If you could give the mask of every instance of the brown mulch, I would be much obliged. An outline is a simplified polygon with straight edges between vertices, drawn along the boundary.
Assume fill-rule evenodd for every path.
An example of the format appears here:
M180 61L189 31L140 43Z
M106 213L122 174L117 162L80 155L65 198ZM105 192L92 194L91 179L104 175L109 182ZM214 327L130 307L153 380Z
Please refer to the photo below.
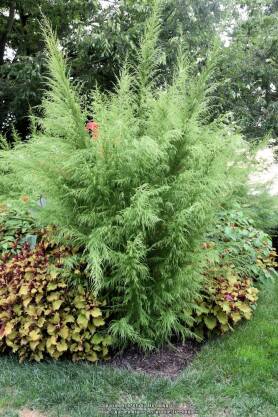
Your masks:
M166 346L158 350L153 351L149 353L143 353L134 348L129 349L120 354L115 355L110 362L110 366L141 372L161 377L174 378L178 376L192 361L194 357L201 349L201 344L193 341L189 341L182 344L178 344L174 346Z

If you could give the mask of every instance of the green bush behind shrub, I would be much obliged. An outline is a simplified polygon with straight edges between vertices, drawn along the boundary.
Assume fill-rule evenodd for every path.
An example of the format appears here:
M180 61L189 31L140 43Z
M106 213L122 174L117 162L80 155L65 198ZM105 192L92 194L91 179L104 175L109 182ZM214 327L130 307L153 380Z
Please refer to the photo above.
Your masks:
M277 273L274 268L277 267L277 254L273 248L270 237L262 231L256 229L253 224L254 223L237 207L232 210L219 212L218 220L202 246L207 258L204 269L205 282L202 292L202 297L197 307L191 314L195 317L194 326L194 332L201 338L211 334L220 333L233 329L234 325L244 319L250 319L256 307L260 285L268 279L277 278Z
M227 263L233 267L241 278L249 277L256 281L263 283L265 279L271 278L275 272L276 263L275 258L276 254L272 247L272 242L270 236L263 231L255 228L253 220L247 217L244 212L238 208L219 213L218 221L213 229L207 236L208 241L213 242L212 249L209 256L217 262L223 263Z
M22 247L27 241L33 249L37 242L37 236L36 234L39 229L35 224L34 220L31 216L28 210L11 209L6 206L3 206L0 212L0 254L3 255L7 253L9 257L12 254L16 254Z

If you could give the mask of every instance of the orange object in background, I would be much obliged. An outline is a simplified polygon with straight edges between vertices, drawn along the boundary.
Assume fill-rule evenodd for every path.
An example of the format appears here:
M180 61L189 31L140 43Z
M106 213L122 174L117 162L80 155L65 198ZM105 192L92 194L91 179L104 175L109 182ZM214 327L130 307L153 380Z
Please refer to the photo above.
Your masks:
M28 195L22 195L21 197L21 201L25 203L29 202L30 199Z
M93 140L97 140L97 139L99 135L99 124L93 121L88 121L86 125L86 130L91 133Z

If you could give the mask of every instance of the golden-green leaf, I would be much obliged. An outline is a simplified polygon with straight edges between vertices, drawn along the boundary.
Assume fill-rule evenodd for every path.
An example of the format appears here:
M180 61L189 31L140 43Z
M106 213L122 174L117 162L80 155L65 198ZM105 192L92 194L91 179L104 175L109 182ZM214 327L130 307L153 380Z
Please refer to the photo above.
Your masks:
M217 323L217 321L215 317L211 315L210 316L206 316L204 317L204 321L208 329L212 330L216 327Z
M52 305L54 310L59 310L63 302L63 300L57 300L53 302Z
M21 287L18 294L22 296L27 295L29 292L28 286L24 285L22 286Z
M96 307L90 311L92 316L92 317L97 318L102 316L102 314L100 308Z
M98 359L97 354L95 352L91 352L90 354L86 356L86 359L91 362L96 362Z
M241 317L240 312L236 311L235 311L231 313L231 318L233 319L234 323L236 323L241 320Z
M65 352L68 348L68 346L65 340L60 341L59 343L57 343L56 347L58 351L59 352Z
M63 339L67 339L69 335L69 330L67 326L65 326L59 331L58 335L62 337Z
M36 341L40 340L41 336L40 331L38 330L34 330L30 332L29 337L31 341Z
M88 326L88 320L85 314L79 314L78 319L77 317L77 322L80 327L85 328Z
M57 283L53 282L50 282L47 287L48 292L49 291L52 291L58 288L56 287L58 286Z
M225 324L228 322L228 316L223 312L220 311L216 313L218 314L216 315L219 322L224 325Z
M12 333L13 329L14 325L13 327L13 322L11 321L7 323L6 323L3 334L4 336L8 336Z
M103 338L102 336L97 333L95 334L94 335L92 339L93 344L98 344L102 342Z

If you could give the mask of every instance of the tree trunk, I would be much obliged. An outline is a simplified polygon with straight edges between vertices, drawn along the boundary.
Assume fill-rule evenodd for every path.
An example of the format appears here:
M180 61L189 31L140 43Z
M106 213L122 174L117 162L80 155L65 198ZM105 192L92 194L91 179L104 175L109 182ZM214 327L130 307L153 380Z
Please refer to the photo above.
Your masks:
M6 27L0 37L0 64L1 66L4 62L4 57L5 49L8 38L11 31L14 20L15 14L16 5L16 1L15 0L11 0L10 4L9 13L9 14Z

